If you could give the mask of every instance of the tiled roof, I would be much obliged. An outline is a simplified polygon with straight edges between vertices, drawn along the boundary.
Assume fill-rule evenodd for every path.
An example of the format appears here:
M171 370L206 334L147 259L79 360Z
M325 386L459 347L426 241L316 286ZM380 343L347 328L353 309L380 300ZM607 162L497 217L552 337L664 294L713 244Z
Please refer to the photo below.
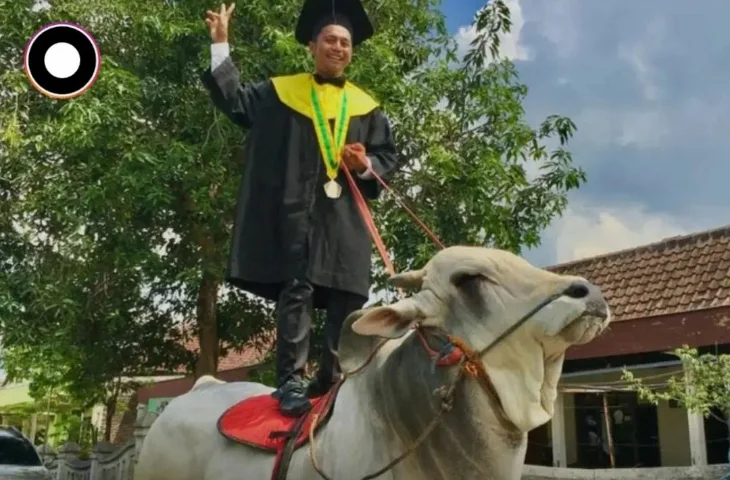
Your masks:
M643 318L719 307L730 306L730 225L724 227L685 236L672 237L659 242L635 248L554 266L546 269L558 273L582 276L601 287L617 321Z
M262 362L268 351L268 349L259 349L255 347L249 347L240 352L231 351L226 356L219 359L218 371L223 371L230 370L246 366L251 366L256 365Z
M218 367L219 372L230 370L246 366L252 366L261 363L273 344L267 337L257 342L253 342L241 351L229 351L226 356L219 358ZM185 348L189 351L198 352L199 348L198 338L193 336L186 344Z

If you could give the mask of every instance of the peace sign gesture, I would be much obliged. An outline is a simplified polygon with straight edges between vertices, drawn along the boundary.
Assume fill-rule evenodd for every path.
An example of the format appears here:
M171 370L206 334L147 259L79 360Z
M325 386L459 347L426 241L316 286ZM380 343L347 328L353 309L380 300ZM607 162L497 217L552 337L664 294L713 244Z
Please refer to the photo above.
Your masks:
M214 43L228 43L228 27L230 18L235 8L235 3L233 3L227 8L223 2L220 6L220 11L216 12L209 10L206 13L205 23L209 26L211 38Z

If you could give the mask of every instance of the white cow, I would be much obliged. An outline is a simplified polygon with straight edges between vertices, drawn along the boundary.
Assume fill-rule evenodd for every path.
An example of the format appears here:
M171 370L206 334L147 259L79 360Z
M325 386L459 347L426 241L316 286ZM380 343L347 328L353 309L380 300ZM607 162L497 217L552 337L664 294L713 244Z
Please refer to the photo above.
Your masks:
M384 339L389 339L361 372L348 378L341 388L330 421L315 435L317 465L332 480L359 479L382 468L412 446L439 413L443 401L433 392L454 382L460 372L459 366L432 368L432 362L414 326L420 326L433 349L438 349L441 331L459 338L480 354L482 363L491 383L483 386L476 378L465 376L455 386L452 409L445 412L431 433L408 456L377 478L392 480L439 479L519 480L524 460L527 432L550 421L566 349L571 345L589 342L610 323L610 311L599 289L582 278L558 275L535 267L507 251L474 247L454 247L439 251L423 269L395 276L392 284L418 290L415 294L394 304L362 310L347 319L340 340L340 361L346 372L367 362L373 349ZM215 425L222 413L244 398L271 393L268 386L248 382L224 383L205 376L189 392L171 401L147 434L136 470L136 480L268 480L271 474L275 456L225 439ZM309 443L293 453L288 478L292 480L320 480L310 458ZM483 349L512 328L511 332L486 353Z

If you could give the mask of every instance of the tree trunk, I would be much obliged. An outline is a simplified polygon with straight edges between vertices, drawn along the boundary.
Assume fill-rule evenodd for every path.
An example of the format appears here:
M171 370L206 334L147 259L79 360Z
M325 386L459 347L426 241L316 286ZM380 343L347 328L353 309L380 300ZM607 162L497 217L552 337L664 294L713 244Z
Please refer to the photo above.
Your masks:
M217 298L219 282L208 272L204 272L199 291L198 290L197 309L197 318L199 338L199 346L200 350L198 359L195 370L195 379L199 378L204 375L215 375L217 370L219 347L216 313Z
M727 426L728 430L728 439L730 443L730 409L726 408L725 408L723 412L725 417L725 422ZM721 479L724 480L730 478L730 472L729 472ZM730 450L729 448L728 455L728 461L730 464Z
M118 400L121 390L121 384L122 380L120 376L112 386L112 391L106 402L106 413L104 433L104 441L111 442L111 435L114 417L116 413Z
M106 413L104 435L104 441L111 442L111 434L113 422L114 417L116 413L116 397L115 395L107 401L106 408Z

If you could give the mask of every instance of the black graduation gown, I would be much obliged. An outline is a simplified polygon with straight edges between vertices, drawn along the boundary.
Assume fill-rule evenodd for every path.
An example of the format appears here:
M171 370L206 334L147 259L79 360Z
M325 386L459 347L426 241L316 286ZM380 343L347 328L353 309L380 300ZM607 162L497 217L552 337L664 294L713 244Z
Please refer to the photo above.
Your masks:
M306 279L315 285L315 308L325 307L323 293L329 288L351 292L367 298L369 293L372 246L372 241L358 211L346 178L340 170L337 181L342 187L342 196L334 200L326 197L323 187L328 180L312 120L282 102L271 80L242 86L239 72L229 56L215 71L204 71L202 78L214 104L236 124L249 130L245 145L243 175L238 194L232 241L226 280L239 288L270 300L277 300L283 282L292 279ZM389 123L379 107L365 114L351 117L346 143L362 143L375 171L383 178L389 178L399 165ZM376 179L365 180L353 173L359 188L368 202L378 197L381 188Z

